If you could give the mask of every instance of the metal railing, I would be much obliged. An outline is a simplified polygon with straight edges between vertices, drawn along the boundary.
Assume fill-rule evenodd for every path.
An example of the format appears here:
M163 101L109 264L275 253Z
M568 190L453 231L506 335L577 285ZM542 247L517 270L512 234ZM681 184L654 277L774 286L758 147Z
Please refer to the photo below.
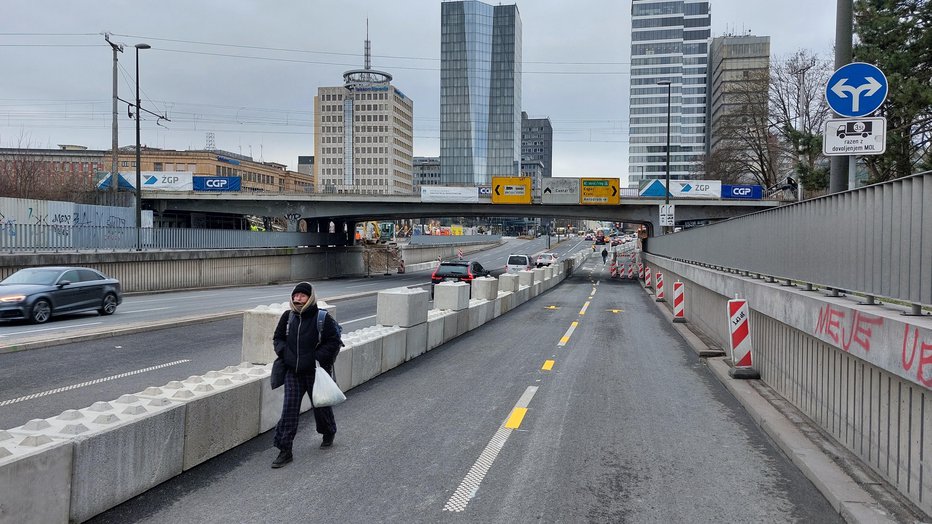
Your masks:
M478 243L495 243L501 241L501 235L448 235L444 236L440 235L415 235L410 238L409 245L416 246L437 246L463 244Z
M270 248L292 247L307 245L311 239L308 233L292 232L259 232L239 230L213 229L143 228L139 230L139 244L137 247L137 229L132 227L63 226L4 224L0 226L0 252L124 251L140 249L145 250L229 249Z
M741 271L866 295L870 304L874 297L886 297L911 304L913 313L919 314L921 305L932 305L932 174L925 173L731 219L711 225L653 238L648 241L648 252L682 261Z

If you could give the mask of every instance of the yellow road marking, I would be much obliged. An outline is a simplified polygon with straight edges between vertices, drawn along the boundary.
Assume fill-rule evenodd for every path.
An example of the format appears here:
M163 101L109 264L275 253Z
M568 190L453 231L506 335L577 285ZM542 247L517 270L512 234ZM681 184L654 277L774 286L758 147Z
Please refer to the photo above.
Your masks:
M560 340L558 346L564 346L569 340L576 327L578 326L578 322L574 321Z
M527 408L521 407L515 407L506 422L504 427L511 429L518 429L527 411Z
M588 301L586 302L585 302L583 307L582 308L579 313L579 315L585 315L586 311L589 306L590 302Z
M545 360L545 361L541 369L545 371L551 371L555 362L554 360Z
M606 310L616 314L620 312L624 312L624 310L620 309L610 309Z
M545 309L552 310L557 310L560 308L557 306L549 305L551 306L546 306Z

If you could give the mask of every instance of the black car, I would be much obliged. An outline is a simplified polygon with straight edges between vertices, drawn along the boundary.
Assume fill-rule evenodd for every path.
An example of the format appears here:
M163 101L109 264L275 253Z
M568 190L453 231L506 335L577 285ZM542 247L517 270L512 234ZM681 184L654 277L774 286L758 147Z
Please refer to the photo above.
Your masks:
M109 278L94 269L75 267L38 267L19 270L0 282L0 319L27 319L33 323L42 324L54 315L92 310L96 310L102 315L112 315L122 301L121 284L115 279Z
M457 259L442 261L432 275L431 280L432 286L444 281L460 281L470 283L473 278L489 276L490 271L484 269L482 265L476 261Z

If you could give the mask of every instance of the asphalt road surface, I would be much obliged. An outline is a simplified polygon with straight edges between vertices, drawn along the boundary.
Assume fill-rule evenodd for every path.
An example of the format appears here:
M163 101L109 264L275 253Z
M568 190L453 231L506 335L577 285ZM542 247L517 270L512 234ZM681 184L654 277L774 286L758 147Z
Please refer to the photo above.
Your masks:
M270 431L95 518L95 522L386 522L840 522L840 518L814 487L760 430L662 317L638 284L607 280L607 267L595 256L563 284L495 320L348 392L348 401L335 408L338 431L334 447L321 451L310 414L304 414L295 447L295 462L279 470L268 468L275 455Z
M167 326L157 330L62 344L42 349L0 354L0 430L16 427L32 419L53 417L68 409L80 409L100 400L113 400L123 394L141 391L149 386L160 385L239 363L242 349L242 315L234 315L226 319L176 327ZM239 311L259 305L286 300L293 284L277 286L235 288L130 296L114 317L80 316L85 319L111 320L126 316L122 325L131 326L133 308L147 308L159 303L168 307L151 312L153 320L191 317L190 313L210 314L234 307ZM429 271L416 274L370 279L342 279L317 282L319 296L343 296L368 292L367 296L343 299L334 302L338 319L347 332L373 325L376 321L376 291L394 287L429 283ZM501 270L509 252L515 251L532 253L546 247L546 238L527 241L513 239L504 245L474 255L485 266ZM82 318L64 318L50 324L63 329L55 332L64 339L79 330L72 326ZM574 241L563 243L553 251L564 253L588 248L588 243ZM23 328L28 326L3 326L0 333Z
M286 301L294 283L280 285L239 287L151 294L128 294L115 314L108 317L99 316L94 312L75 314L54 318L44 325L31 325L24 321L0 321L0 352L14 348L20 344L41 340L65 338L78 334L107 332L111 330L213 315L234 314L265 304ZM339 278L313 282L318 298L358 295L396 287L429 284L431 271L419 271L401 275L376 274L369 278ZM471 255L484 266L493 270L493 275L500 274L509 253L516 252L535 254L546 249L547 241L546 236L532 240L507 239L502 245ZM552 251L564 253L571 249L580 250L590 243L574 238L563 242Z

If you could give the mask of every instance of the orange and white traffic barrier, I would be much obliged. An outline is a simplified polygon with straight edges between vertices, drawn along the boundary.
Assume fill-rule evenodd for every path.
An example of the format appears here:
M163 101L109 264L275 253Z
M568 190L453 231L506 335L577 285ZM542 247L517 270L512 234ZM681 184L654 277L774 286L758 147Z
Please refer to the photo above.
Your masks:
M728 301L728 306L731 351L733 366L729 373L732 378L743 379L760 378L759 373L753 369L752 350L748 305L746 299L734 299Z
M677 280L673 285L673 323L686 323L685 312L685 299L684 284Z
M638 262L638 279L643 281L644 277L644 267L642 262Z
M663 276L662 272L656 272L656 302L665 302L665 294Z
M651 270L649 266L645 266L644 268L645 272L645 286L649 288L653 287L652 286L652 275Z
M630 279L634 279L634 266L633 262L628 264L627 268L627 278Z
M399 259L399 263L397 271L398 274L404 274L406 270L405 269L405 263L403 259Z
M617 266L615 261L613 261L610 266L610 277L614 278L615 277L616 277L617 270Z

